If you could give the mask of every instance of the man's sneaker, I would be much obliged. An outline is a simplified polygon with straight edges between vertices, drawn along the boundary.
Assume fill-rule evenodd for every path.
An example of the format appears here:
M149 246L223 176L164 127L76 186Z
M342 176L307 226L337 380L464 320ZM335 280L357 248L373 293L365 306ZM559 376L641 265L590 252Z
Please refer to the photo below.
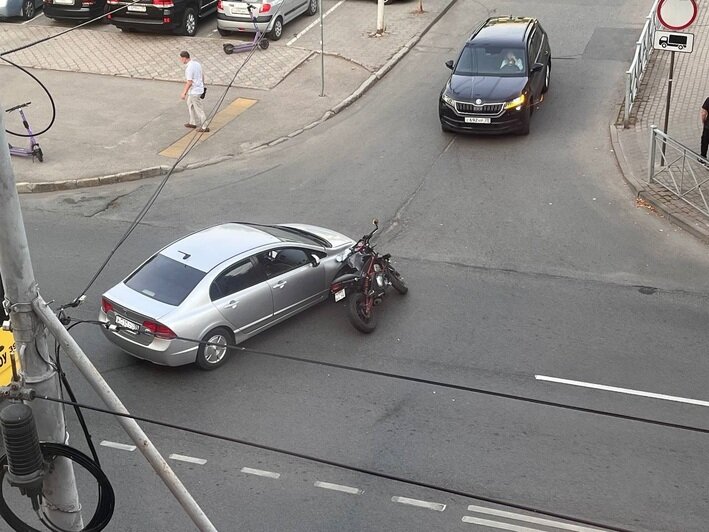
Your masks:
M198 132L203 133L209 132L211 130L207 127L205 128L200 128L196 131Z
M185 123L184 126L187 128L195 128L198 126L189 123Z

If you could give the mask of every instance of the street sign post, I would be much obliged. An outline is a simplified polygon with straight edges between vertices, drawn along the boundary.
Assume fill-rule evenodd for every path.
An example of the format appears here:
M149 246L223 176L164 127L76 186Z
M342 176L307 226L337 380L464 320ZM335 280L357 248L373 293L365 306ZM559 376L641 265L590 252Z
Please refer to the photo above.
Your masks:
M655 32L653 44L653 48L659 50L675 51L685 53L690 53L693 51L694 37L693 33L658 31Z
M691 25L696 19L698 12L698 8L696 0L660 0L657 7L657 13L658 19L663 26L670 30L679 30L684 29Z
M683 53L692 53L694 37L691 33L681 33L677 31L688 27L697 19L698 9L696 0L659 0L656 13L659 21L665 28L675 31L666 32L656 31L653 48L671 50L670 66L665 114L664 133L668 134L668 126L674 69L675 51L679 51ZM664 165L666 143L663 143L662 150L661 165Z

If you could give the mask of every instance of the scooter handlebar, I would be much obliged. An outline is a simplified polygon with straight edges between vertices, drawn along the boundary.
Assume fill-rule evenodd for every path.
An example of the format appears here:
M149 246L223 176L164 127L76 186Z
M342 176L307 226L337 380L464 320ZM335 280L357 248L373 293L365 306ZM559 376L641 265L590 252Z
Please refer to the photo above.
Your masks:
M30 102L25 102L27 103L20 104L16 106L6 109L5 112L11 112L18 109L29 106L32 103Z

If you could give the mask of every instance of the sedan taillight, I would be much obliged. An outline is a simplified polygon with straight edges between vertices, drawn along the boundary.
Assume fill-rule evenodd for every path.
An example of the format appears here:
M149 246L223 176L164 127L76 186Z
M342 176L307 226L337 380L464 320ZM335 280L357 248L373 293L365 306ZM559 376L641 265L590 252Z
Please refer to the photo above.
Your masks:
M108 299L104 298L102 298L101 304L103 312L107 314L111 311L113 310L113 305Z
M174 5L173 0L152 0L152 4L155 6L163 8L170 8L174 7Z
M217 9L221 11L223 11L223 4L222 0L218 0L217 3Z
M177 335L168 327L158 322L148 321L144 321L142 326L146 329L156 337L164 339L174 339Z

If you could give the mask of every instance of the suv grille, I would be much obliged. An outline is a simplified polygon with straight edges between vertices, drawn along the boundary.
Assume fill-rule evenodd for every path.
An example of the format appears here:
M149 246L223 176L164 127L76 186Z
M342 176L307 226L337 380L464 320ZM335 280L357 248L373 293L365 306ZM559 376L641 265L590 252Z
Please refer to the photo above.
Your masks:
M491 104L475 105L471 103L460 102L456 102L456 109L459 113L468 114L477 114L494 115L500 113L502 110L502 104Z

